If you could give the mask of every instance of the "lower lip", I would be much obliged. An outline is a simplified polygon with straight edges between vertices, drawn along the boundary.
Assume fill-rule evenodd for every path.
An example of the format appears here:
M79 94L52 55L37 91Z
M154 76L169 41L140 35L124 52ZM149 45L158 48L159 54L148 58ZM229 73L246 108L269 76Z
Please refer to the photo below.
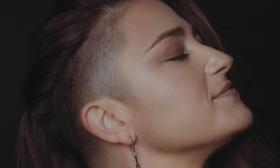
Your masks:
M235 88L232 88L228 90L217 97L215 99L226 97L235 97L236 96L238 92Z

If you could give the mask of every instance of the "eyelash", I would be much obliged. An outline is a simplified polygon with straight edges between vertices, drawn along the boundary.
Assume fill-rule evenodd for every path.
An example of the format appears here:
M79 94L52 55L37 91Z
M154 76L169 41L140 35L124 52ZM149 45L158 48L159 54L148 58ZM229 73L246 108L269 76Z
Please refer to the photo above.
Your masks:
M183 53L175 57L169 59L166 61L182 61L187 59L189 55L189 53Z
M168 61L182 61L186 60L189 56L189 53L184 53L180 54L178 56L174 57L173 57L167 60ZM197 42L198 41L204 44L204 43L200 35L196 29L193 30L196 40L197 38Z

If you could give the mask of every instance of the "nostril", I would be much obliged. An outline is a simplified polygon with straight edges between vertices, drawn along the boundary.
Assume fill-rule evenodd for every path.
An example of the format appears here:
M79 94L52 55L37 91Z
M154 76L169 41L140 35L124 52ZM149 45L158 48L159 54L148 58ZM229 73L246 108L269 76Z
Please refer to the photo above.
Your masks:
M230 73L231 72L228 72L232 70L233 62L233 58L231 56L227 56L226 60L224 62L225 73L226 75Z
M220 74L221 72L225 75L231 68L233 63L233 58L231 56L223 54L218 54L220 55L216 55L211 58L205 68L206 72L208 73L205 73L211 75Z

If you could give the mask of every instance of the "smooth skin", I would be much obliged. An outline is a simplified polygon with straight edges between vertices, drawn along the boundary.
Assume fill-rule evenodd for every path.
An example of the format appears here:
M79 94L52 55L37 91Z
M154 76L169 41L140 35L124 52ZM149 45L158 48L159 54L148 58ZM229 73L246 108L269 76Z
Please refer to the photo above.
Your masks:
M232 57L222 52L202 44L198 36L193 34L191 25L176 14L173 10L163 3L157 0L134 0L120 21L119 27L125 34L127 42L120 56L118 64L129 85L129 98L124 101L107 98L100 99L87 103L81 111L82 123L88 131L102 140L100 155L92 159L91 165L106 168L135 168L135 161L129 149L130 136L134 141L137 137L136 148L141 168L201 168L209 156L216 150L228 142L240 132L248 128L253 122L252 112L243 103L238 94L221 98L212 99L227 81L226 74L231 67L233 62ZM186 34L179 36L172 36L164 39L149 50L147 50L161 33L179 26L183 27ZM187 52L186 58L168 60L183 54Z

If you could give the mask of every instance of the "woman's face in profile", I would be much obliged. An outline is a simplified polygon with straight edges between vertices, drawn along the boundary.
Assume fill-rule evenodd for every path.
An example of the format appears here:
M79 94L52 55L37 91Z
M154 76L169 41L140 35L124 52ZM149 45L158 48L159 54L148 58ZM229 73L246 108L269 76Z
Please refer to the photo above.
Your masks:
M128 81L131 96L127 104L130 111L131 124L135 130L140 139L139 143L143 143L147 146L152 146L158 149L165 150L186 149L191 147L220 142L245 129L251 124L253 119L251 111L244 105L238 94L229 96L214 98L222 88L228 81L225 75L232 65L232 58L224 53L209 47L201 43L195 34L193 34L191 25L180 17L170 8L162 2L148 0L146 1L134 1L120 22L120 27L125 33L127 42L121 55L119 64L125 77ZM156 40L162 33L168 31L168 36L162 36L161 40Z

